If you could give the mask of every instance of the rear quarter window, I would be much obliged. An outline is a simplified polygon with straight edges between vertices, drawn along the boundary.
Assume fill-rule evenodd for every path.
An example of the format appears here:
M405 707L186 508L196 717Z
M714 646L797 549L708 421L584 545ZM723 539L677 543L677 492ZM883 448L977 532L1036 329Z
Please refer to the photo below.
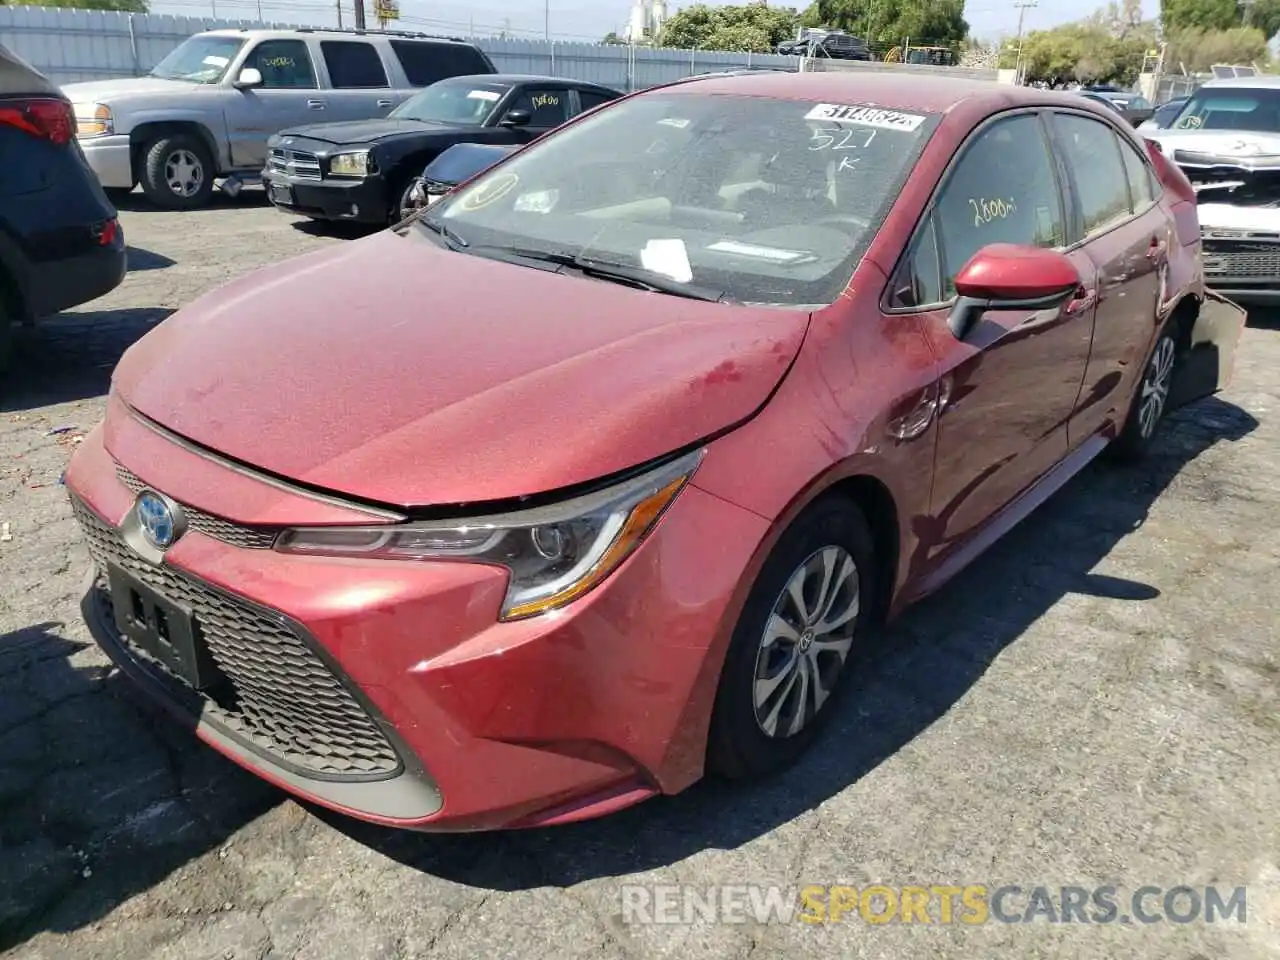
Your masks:
M490 74L494 71L477 49L461 44L439 43L427 41L391 40L390 45L401 65L410 84L416 87L423 87L447 78L477 74Z
M329 73L332 86L336 89L359 89L384 88L389 86L384 66L375 48L370 43L359 41L322 41L320 45L323 57Z

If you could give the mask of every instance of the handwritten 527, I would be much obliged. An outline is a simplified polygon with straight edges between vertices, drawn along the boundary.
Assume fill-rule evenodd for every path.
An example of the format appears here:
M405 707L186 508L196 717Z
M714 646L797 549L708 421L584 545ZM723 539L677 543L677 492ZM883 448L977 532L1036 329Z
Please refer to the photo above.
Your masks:
M810 145L810 150L817 151L825 149L838 150L850 150L868 148L877 135L875 130L861 129L854 127L818 127L813 129Z

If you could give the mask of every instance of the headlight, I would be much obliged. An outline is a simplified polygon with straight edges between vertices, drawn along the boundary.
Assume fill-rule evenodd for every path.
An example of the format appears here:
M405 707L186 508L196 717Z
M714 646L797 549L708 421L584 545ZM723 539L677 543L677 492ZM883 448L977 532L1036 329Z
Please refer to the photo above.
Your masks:
M329 173L336 176L365 177L369 171L369 156L368 151L355 152L335 154L329 159Z
M704 453L700 450L644 474L598 492L542 508L462 521L440 521L369 527L296 528L283 532L274 548L284 553L412 560L451 560L492 564L508 569L510 577L500 619L515 620L538 615L567 605L599 584L635 550L691 477Z
M73 110L76 118L78 138L91 138L106 135L113 133L113 116L110 108L102 104L90 103L88 104L73 104Z

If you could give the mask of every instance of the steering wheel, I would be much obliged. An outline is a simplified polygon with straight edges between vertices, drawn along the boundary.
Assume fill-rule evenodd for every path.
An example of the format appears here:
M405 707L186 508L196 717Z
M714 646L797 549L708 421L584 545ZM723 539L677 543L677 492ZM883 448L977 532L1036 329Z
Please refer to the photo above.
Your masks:
M821 217L812 222L816 226L833 226L854 233L862 233L869 229L870 225L869 221L847 214L834 214ZM849 231L851 227L855 229Z

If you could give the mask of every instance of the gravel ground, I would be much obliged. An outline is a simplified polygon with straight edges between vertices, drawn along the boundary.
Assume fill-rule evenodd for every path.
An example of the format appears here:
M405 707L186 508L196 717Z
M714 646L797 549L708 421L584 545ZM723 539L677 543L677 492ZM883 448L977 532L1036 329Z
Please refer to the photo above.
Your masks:
M834 956L1230 958L1280 957L1280 729L1276 709L1280 486L1280 328L1261 317L1246 332L1233 388L1167 423L1157 455L1140 470L1093 466L949 588L908 615L893 631L894 643L810 758L779 781L738 790L708 784L595 823L538 832L447 837L392 834L321 815L285 799L148 712L90 642L76 605L86 557L58 480L78 436L100 418L109 371L123 349L178 306L259 263L346 240L300 228L250 194L196 213L123 212L134 271L112 295L50 322L22 342L16 373L0 383L0 918L0 948L15 958L157 960L448 958ZM623 911L623 884L999 885L1248 886L1246 923L1179 923L867 924L854 913L838 924L638 923Z

